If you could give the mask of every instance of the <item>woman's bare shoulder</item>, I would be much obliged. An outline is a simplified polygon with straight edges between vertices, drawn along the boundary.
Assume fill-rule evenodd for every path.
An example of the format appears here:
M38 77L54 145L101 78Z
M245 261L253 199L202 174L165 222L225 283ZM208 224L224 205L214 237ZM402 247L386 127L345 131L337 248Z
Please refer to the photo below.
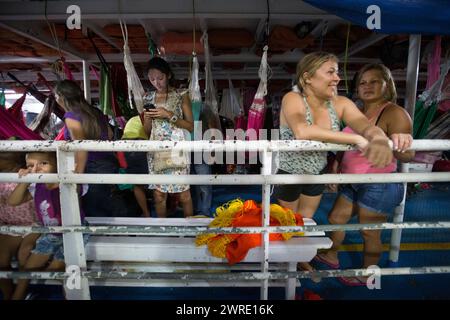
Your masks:
M389 119L398 119L398 117L405 116L409 118L410 117L408 112L401 106L394 103L389 103L388 107L387 105L386 108L386 113L390 115Z
M299 93L291 91L291 92L286 93L283 97L282 102L282 109L286 110L294 110L297 112L302 110L303 108L303 101L301 96Z

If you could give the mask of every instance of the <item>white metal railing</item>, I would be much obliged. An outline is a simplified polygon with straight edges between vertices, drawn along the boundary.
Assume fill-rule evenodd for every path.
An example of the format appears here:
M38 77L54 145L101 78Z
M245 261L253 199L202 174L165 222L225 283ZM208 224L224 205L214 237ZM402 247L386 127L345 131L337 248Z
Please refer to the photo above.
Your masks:
M450 173L395 173L387 175L379 174L368 174L364 175L350 174L294 175L272 175L272 160L274 152L287 151L343 151L355 149L351 146L307 141L268 141L264 140L254 141L184 141L180 142L164 141L12 141L0 141L0 151L57 151L58 174L30 174L19 179L16 173L0 173L0 182L34 182L45 183L60 182L60 189L62 220L62 227L71 228L81 226L78 197L76 190L76 183L108 184L125 183L137 184L158 183L193 184L257 184L262 185L263 226L262 231L263 241L263 259L261 263L261 273L268 274L269 235L270 184L307 184L330 183L363 183L435 181L450 181ZM110 174L74 174L74 152L82 150L91 151L140 151L145 152L167 150L193 151L216 152L216 159L223 156L222 152L253 152L258 155L262 165L261 175L190 175L170 176L166 175ZM65 260L66 265L78 265L84 273L86 269L86 260L81 230L73 229L63 233ZM450 150L450 140L415 140L411 149L419 151L430 150ZM81 289L66 290L67 299L90 299L88 277L82 277ZM263 277L261 287L261 299L268 299L268 277ZM406 227L400 225L396 227L393 223L392 229ZM445 222L440 222L442 227L449 227Z

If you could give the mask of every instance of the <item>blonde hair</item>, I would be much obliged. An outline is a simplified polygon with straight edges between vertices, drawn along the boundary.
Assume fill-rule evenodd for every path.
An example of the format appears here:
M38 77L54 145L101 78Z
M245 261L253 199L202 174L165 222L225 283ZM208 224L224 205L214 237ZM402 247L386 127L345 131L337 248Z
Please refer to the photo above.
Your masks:
M50 162L51 162L52 165L54 165L54 169L57 170L57 157L56 152L45 152L37 151L34 151L26 153L25 161L26 160L30 157L32 157L35 155L39 155L43 157ZM57 172L56 170L55 172Z
M387 92L385 96L385 100L396 104L397 98L397 94L395 85L393 77L391 72L385 65L381 64L366 64L359 70L356 82L358 88L362 77L365 72L372 70L376 70L380 71L381 76L387 85Z
M323 52L319 51L320 52L314 52L306 55L301 59L297 65L296 73L297 81L297 86L300 91L304 92L306 85L306 80L305 73L307 73L311 78L314 74L322 65L324 63L331 60L339 63L339 59L333 54L327 52Z

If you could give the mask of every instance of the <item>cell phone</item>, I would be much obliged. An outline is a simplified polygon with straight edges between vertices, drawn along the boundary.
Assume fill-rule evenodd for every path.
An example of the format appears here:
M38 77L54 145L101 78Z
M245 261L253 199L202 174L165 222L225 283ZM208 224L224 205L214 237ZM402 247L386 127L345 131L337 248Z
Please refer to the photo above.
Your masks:
M144 105L144 109L147 111L154 109L156 109L156 106L155 105L151 103L148 103Z

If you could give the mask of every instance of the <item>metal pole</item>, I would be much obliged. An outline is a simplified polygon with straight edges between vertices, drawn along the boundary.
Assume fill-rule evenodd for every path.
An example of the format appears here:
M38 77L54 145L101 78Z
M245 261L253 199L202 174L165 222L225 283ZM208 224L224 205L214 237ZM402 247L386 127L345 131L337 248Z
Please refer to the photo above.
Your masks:
M390 245L389 258L389 265L393 265L397 263L399 258L400 245L401 241L401 237L402 229L393 229L391 235ZM404 216L404 212L406 200L407 187L407 183L403 183L404 188L404 192L402 202L395 209L394 213L393 222L399 222L399 223L403 222ZM401 172L408 172L409 168L409 164L401 164Z
M417 92L417 87L420 58L421 35L410 35L406 82L405 107L412 119L414 119L415 104ZM402 229L392 230L391 236L389 258L389 263L392 264L398 263ZM405 189L402 202L395 210L393 220L393 222L403 222L406 197L407 182L403 183ZM409 168L408 165L402 165L401 173L409 172Z
M417 91L418 73L419 71L420 57L421 35L410 35L409 40L409 48L407 69L406 80L405 104L405 108L413 120L414 118L414 113Z
M263 211L262 219L263 219L262 223L263 227L268 227L270 224L270 194L271 184L262 184L262 213ZM269 233L266 231L262 233L263 247L263 260L261 263L261 273L266 274L269 270ZM272 152L265 150L262 153L262 174L265 176L270 176L272 172ZM268 300L268 279L262 280L261 292L260 296L261 300Z

